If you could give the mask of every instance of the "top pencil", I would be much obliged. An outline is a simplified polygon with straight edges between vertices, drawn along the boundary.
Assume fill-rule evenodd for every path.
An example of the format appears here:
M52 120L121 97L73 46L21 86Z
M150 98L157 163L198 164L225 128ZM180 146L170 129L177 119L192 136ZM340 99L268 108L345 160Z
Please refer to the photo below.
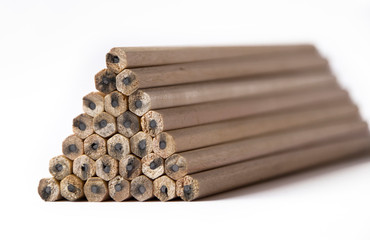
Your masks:
M235 57L259 55L274 53L302 51L312 52L317 51L313 45L305 44L301 44L299 45L284 45L262 46L264 45L256 46L223 46L201 47L202 46L194 47L116 47L111 49L109 53L106 54L106 64L108 69L117 74L127 68L132 68L154 66L201 61Z

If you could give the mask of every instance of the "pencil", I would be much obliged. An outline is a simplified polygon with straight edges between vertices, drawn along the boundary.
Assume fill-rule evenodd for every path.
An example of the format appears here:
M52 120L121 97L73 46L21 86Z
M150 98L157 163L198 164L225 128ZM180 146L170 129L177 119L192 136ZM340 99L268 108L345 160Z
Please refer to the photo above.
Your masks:
M174 152L180 152L204 147L247 137L251 137L272 132L295 128L315 124L340 118L347 116L353 116L358 114L358 109L348 98L344 100L325 104L318 104L298 109L293 109L289 111L278 112L248 117L234 119L213 123L168 131L167 134L172 136L173 141L169 144L173 144ZM153 142L154 150L159 148L155 137Z
M151 136L150 135L140 131L130 138L130 148L132 153L141 158L152 152L153 148L153 141Z
M113 135L117 130L116 125L116 118L109 114L105 112L103 112L98 115L94 117L93 121L93 125L94 131L98 134L103 137L109 137Z
M128 138L132 137L134 135L141 130L139 117L129 111L124 112L124 113L117 117L117 129L119 133Z
M125 96L121 93L117 91L114 91L105 96L104 101L105 111L115 117L117 117L123 113L127 110L127 97Z
M58 155L60 156L53 157L49 162L49 171L52 176L57 180L61 180L72 173L72 161L62 155Z
M116 73L120 72L126 68L133 68L151 66L200 61L215 59L228 58L242 56L251 56L281 54L300 51L301 52L315 52L316 50L314 46L306 44L302 44L300 45L295 45L257 46L218 46L208 47L204 46L192 47L118 47L112 48L106 56L106 60L107 68Z
M325 68L320 70L312 71L296 72L288 74L284 74L261 76L213 81L162 87L151 88L139 90L129 96L130 110L140 116L152 109L158 109L175 107L201 103L225 100L246 97L265 96L272 93L291 92L298 90L302 90L308 87L314 87L336 83L335 77Z
M176 197L176 182L167 176L161 176L153 181L153 192L156 197L161 201L164 202L164 201L168 201Z
M158 155L154 153L151 153L142 158L141 163L142 161L142 172L148 177L153 180L163 175L164 171L164 160Z
M106 181L108 181L112 179L117 175L118 171L118 161L108 155L103 155L103 156L99 158L96 162L96 175Z
M276 177L314 167L315 166L326 164L363 153L368 153L370 148L370 140L369 136L362 137L350 138L345 140L332 142L309 147L309 148L295 150L288 152L248 161L244 161L239 163L187 176L177 181L176 186L177 195L181 197L184 201L189 201L226 191Z
M140 123L143 131L153 137L160 133L163 131L164 125L162 117L158 112L154 111L150 111L146 113L140 118Z
M143 175L142 175L133 179L131 182L130 192L131 194L136 200L141 201L145 201L153 197L153 184L151 180L147 177Z
M119 174L124 178L128 180L132 180L138 176L141 175L142 171L142 169L141 160L135 156L130 154L129 154L119 161Z
M80 178L81 180L85 181L89 178L94 176L96 172L96 170L95 161L86 155L82 155L78 157L73 161L73 174Z
M108 199L109 197L108 185L105 181L98 177L90 177L86 182L84 186L84 193L86 197L86 199L90 202L100 202Z
M81 179L76 176L72 174L66 177L60 182L61 194L64 198L70 201L74 201L80 199L84 197L84 193L83 189L84 183Z
M104 111L104 94L99 92L92 92L83 97L83 109L85 113L92 117L94 117L98 115Z
M97 90L105 94L107 94L115 90L116 90L116 74L113 72L107 69L104 69L100 71L95 75L95 86Z
M235 163L244 160L284 151L309 145L346 137L367 132L367 124L356 118L348 119L340 119L315 126L306 127L301 129L296 129L254 138L248 138L240 140L189 151L173 155L165 161L165 173L170 177L177 180L187 174L199 172ZM177 156L180 155L183 159Z
M129 110L138 116L141 116L147 112L150 108L150 97L146 92L139 90L138 90L128 97L128 106Z
M316 53L296 53L292 54L273 56L261 56L257 58L239 57L226 60L223 59L206 61L202 62L184 63L170 65L129 69L124 70L116 76L116 84L117 90L128 96L135 92L138 88L147 88L183 84L188 83L222 79L246 76L251 76L261 74L274 74L283 72L296 71L310 69L321 68L328 65L327 61L321 57Z
M62 151L65 156L70 159L73 160L79 156L83 154L84 150L83 147L83 143L82 139L81 139L75 135L70 135L63 141L62 146Z
M73 121L73 133L78 137L82 139L84 139L92 134L93 134L94 131L92 126L93 124L93 118L86 114L81 114L74 118Z
M102 156L107 153L106 146L106 140L100 136L96 134L92 134L94 135L91 135L85 139L83 144L84 146L84 151L86 155L94 160L96 160Z
M169 134L165 132L163 132L155 136L153 139L153 152L164 158L166 158L170 156L171 154L175 153L176 149L176 144L174 138Z
M108 153L109 155L117 160L120 160L130 153L130 146L129 141L127 138L120 134L115 134L115 135L108 139L107 144Z
M122 177L123 176L116 176L116 177L110 180L108 184L109 194L111 198L115 201L120 202L125 200L131 197L130 192L130 182Z
M54 178L44 178L39 181L38 190L38 192L41 198L45 201L56 201L62 199L62 197L60 193L60 188L59 181Z
M297 91L293 93L278 94L266 97L246 98L237 99L192 105L173 108L160 109L155 111L160 115L160 120L157 121L163 121L163 129L158 129L159 132L188 127L237 118L251 116L264 113L281 111L320 103L338 101L339 99L348 98L348 93L335 86L328 86L321 88L309 88L303 91Z

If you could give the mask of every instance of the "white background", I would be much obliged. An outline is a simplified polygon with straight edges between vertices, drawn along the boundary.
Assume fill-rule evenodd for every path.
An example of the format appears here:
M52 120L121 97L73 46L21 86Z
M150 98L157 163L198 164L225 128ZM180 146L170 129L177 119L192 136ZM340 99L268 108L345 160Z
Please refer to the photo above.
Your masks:
M230 192L190 203L176 201L165 203L158 202L94 203L71 202L45 203L37 195L37 186L40 178L49 176L48 163L50 158L61 153L61 143L71 132L72 119L82 112L81 97L94 90L93 75L105 67L105 53L113 46L232 44L251 44L307 42L316 44L322 53L330 60L333 70L344 87L349 89L355 102L359 104L364 118L370 120L370 3L365 1L211 1L98 1L0 1L1 132L1 170L0 239L97 239L169 238L174 239L228 239L234 237L238 239L370 239L370 161L364 159L332 166Z

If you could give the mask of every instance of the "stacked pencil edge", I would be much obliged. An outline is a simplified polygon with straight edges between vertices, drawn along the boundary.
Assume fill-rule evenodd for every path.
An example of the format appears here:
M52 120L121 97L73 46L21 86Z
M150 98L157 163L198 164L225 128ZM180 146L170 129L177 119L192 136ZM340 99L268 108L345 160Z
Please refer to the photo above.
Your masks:
M62 153L49 161L49 171L52 177L41 179L38 188L39 196L46 201L55 201L63 199L71 201L84 200L99 202L111 199L119 202L131 199L143 201L155 198L165 202L179 197L183 200L190 201L299 171L341 160L349 160L361 154L368 154L370 149L370 138L367 123L362 120L357 107L351 100L348 92L342 89L331 71L327 60L321 56L313 45L304 44L300 45L200 47L143 47L113 48L106 56L106 67L95 75L96 92L91 92L82 98L83 112L72 120L72 133L62 142Z

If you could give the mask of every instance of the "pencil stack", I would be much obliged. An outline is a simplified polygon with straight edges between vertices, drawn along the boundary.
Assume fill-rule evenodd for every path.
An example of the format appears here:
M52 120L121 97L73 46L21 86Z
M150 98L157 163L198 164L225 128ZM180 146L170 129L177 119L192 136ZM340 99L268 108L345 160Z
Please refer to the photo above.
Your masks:
M53 177L40 180L38 191L42 199L49 201L64 199L72 201L86 199L90 201L103 201L109 199L120 201L131 199L145 201L155 197L162 201L167 201L177 197L189 201L320 165L366 153L370 150L370 138L367 124L361 118L357 108L352 102L347 92L340 87L330 70L328 63L312 45L281 45L273 46L196 47L126 48L113 48L106 56L107 68L97 73L95 77L96 91L83 96L83 113L75 118L72 125L73 134L67 137L62 144L62 154L51 159L49 163L49 171Z

